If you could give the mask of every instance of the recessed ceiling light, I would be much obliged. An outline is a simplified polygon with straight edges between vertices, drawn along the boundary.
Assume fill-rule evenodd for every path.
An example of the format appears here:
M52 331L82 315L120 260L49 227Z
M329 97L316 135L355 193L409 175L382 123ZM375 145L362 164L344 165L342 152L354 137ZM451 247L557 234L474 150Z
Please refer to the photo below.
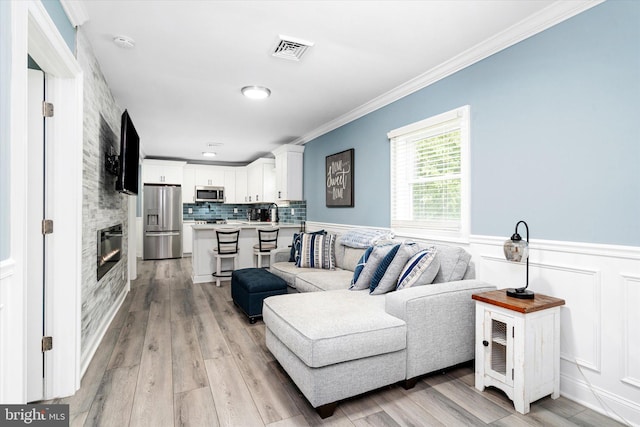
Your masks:
M217 154L214 152L202 152L202 155L206 157L215 157Z
M246 86L241 89L242 94L247 98L259 100L260 99L264 99L270 96L271 92L268 88L259 86Z
M125 49L133 49L135 46L135 41L131 38L126 36L118 35L113 38L113 42L118 46Z

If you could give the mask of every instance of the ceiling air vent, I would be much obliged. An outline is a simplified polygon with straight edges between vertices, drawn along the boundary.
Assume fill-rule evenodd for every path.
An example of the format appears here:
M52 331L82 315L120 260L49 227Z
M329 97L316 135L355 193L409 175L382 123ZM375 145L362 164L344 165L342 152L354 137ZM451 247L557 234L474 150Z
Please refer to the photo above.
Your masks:
M295 61L299 61L308 48L314 45L315 43L286 36L280 35L279 40L271 56Z

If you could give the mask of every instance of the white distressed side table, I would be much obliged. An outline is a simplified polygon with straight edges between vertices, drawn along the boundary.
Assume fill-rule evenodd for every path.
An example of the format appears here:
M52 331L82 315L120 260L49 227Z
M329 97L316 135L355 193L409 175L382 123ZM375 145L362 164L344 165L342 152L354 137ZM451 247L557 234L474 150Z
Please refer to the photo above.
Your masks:
M472 295L476 303L475 387L482 392L489 385L503 390L513 402L516 410L523 415L530 411L530 403L548 395L555 399L559 398L560 328L560 307L565 304L564 300L536 293L534 299L519 299L506 296L506 290L496 290Z

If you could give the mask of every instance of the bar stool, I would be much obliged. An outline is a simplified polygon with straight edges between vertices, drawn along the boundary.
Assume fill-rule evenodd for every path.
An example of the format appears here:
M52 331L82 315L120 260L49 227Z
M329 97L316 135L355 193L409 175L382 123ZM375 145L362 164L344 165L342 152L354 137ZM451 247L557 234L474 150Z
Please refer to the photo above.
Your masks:
M262 256L270 256L271 250L277 249L277 240L278 236L279 228L257 228L258 239L258 243L254 245L254 254L257 258L257 263L253 264L258 266L256 268L262 268Z
M232 271L236 268L236 264L238 256L238 245L240 229L235 228L216 229L217 247L213 249L213 256L216 262L216 271L211 275L215 277L217 287L220 287L220 280L231 280ZM231 270L222 270L222 259L231 259L233 262L233 266Z

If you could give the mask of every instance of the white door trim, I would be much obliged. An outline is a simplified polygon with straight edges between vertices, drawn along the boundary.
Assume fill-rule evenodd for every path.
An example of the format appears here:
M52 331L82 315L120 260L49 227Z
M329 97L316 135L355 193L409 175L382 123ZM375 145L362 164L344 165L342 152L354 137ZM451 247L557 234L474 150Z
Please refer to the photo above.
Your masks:
M27 134L26 103L27 53L33 58L47 75L47 99L55 104L55 116L47 122L47 139L49 146L50 171L47 178L50 192L46 209L54 223L54 234L47 238L47 250L50 255L47 269L46 334L53 336L54 348L45 358L47 376L45 384L45 399L72 395L80 386L80 360L82 197L82 118L83 75L82 70L40 1L29 0L18 2L2 2L2 36L3 42L0 60L10 63L9 110L1 112L8 122L11 154L10 195L11 256L15 261L14 289L7 304L14 306L16 315L9 319L15 336L26 333L25 305L27 296L22 290L29 265L25 250L26 228L24 219L26 215L26 138ZM26 401L25 343L21 338L12 348L14 362L0 368L8 372L15 372L10 376L16 380L8 394L2 398L17 403ZM0 340L4 342L7 337L1 336Z

